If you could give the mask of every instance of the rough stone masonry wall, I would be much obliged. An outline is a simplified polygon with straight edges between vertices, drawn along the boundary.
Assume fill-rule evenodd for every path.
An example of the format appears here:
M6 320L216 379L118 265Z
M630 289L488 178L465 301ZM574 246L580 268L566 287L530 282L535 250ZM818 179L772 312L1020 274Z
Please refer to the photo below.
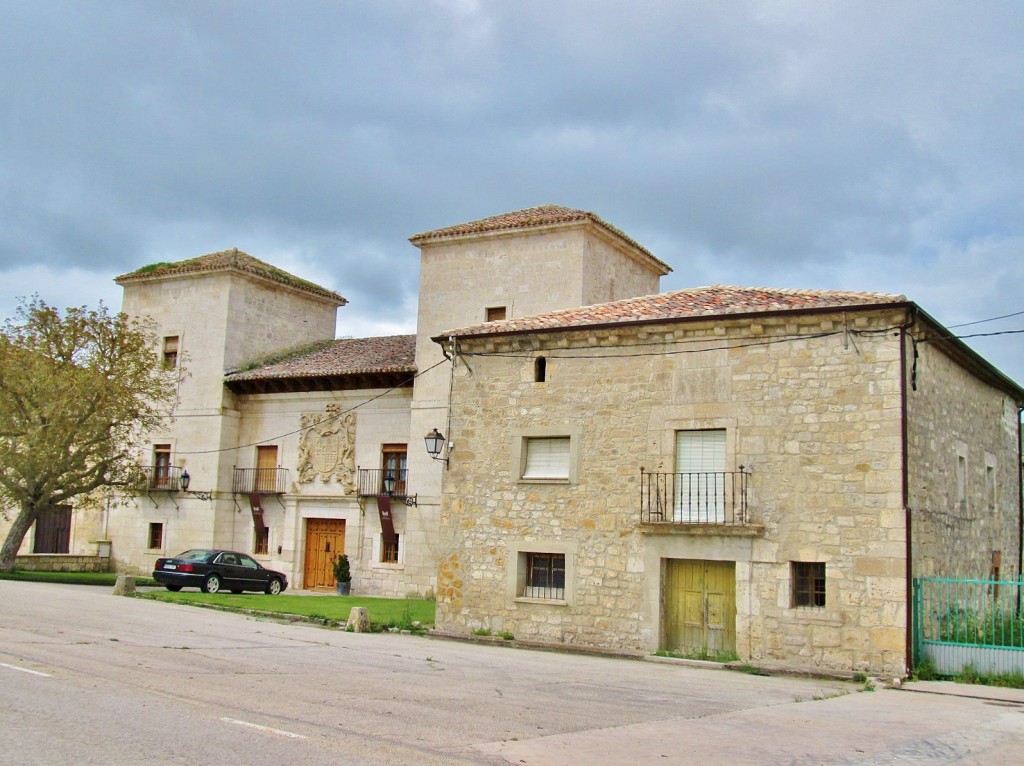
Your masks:
M909 478L909 504L912 516L913 576L985 578L993 574L993 555L999 552L1001 577L1016 578L1019 572L1019 530L1018 403L1008 395L979 380L931 343L919 343L916 381L910 379L913 370L909 369L907 382ZM958 462L962 456L966 469L966 502L962 503L958 485ZM908 360L914 352L908 341ZM995 485L989 484L989 469Z
M639 470L673 471L676 430L722 428L727 430L729 470L752 469L749 507L753 523L764 527L737 568L737 648L741 656L790 665L901 671L906 620L903 572L905 549L901 512L899 345L885 334L846 334L899 323L897 312L871 317L813 316L637 328L473 341L463 351L514 352L520 357L466 356L454 379L452 435L455 445L441 509L442 560L438 583L438 624L451 631L507 630L519 637L637 652L653 652L661 641L660 576L661 558L736 558L737 547L721 539L651 536L640 529ZM579 481L566 484L520 483L515 446L527 435L573 435ZM516 598L516 573L523 551L566 551L566 605L539 604ZM791 607L790 561L825 561L828 604L823 610ZM547 357L547 382L533 382L533 356Z

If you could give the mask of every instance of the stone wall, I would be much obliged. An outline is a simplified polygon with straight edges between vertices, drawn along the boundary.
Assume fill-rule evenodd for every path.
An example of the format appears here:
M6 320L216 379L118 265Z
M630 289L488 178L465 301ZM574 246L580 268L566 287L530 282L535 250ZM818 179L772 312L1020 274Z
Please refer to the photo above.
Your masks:
M113 572L113 560L109 557L74 555L46 554L17 555L15 562L15 568L24 571L43 572Z
M768 664L900 673L905 661L905 543L901 496L899 345L889 334L870 331L900 323L902 312L890 311L863 316L815 315L610 329L519 338L481 338L462 344L463 357L454 379L452 436L455 446L441 509L442 556L438 582L438 623L443 629L468 633L475 629L507 630L523 638L598 646L622 651L653 652L662 640L661 567L666 559L730 560L736 562L737 653ZM738 533L653 535L640 526L639 471L673 472L676 431L695 429L726 429L729 471L750 470L749 507L753 522ZM515 443L532 434L557 432L573 438L577 480L564 483L521 482ZM526 551L566 552L567 586L564 604L535 603L517 596L517 568ZM824 608L793 608L790 581L792 561L825 562L828 601ZM533 358L540 353L547 357L547 382L533 382Z
M1000 576L1016 579L1019 572L1020 495L1017 452L1019 420L1018 404L1013 398L970 374L933 343L919 342L916 372L908 367L907 396L908 418L908 498L912 516L913 574L917 576L984 578L994 574L994 562L998 562ZM908 358L912 360L914 348L908 340Z

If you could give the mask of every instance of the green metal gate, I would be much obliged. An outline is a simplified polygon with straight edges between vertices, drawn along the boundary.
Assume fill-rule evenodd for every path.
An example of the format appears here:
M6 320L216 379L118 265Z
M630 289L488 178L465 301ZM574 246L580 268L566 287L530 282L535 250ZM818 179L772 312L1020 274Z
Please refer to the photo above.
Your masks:
M913 644L915 665L928 659L936 671L944 675L957 675L968 665L985 674L1024 672L1024 613L1022 609L1022 583L1018 581L976 579L916 578L913 589Z

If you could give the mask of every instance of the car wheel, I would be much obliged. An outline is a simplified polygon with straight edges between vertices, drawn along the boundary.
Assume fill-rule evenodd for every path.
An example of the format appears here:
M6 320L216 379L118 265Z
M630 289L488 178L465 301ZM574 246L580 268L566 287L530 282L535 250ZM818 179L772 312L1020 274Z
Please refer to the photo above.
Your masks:
M174 592L178 592L182 589L182 585L173 585L169 584L165 586L168 591Z
M279 595L282 591L282 583L280 579L275 577L268 582L266 589L266 593L270 595Z
M210 574L204 581L200 589L205 593L215 594L220 591L222 583L221 578L216 574Z

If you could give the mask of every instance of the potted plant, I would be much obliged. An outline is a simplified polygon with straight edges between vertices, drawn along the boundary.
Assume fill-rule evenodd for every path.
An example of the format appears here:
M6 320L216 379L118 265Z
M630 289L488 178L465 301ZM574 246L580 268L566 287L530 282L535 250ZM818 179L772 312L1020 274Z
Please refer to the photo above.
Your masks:
M333 570L336 581L338 595L347 595L350 593L351 581L350 563L347 555L343 554L337 556L334 562Z

